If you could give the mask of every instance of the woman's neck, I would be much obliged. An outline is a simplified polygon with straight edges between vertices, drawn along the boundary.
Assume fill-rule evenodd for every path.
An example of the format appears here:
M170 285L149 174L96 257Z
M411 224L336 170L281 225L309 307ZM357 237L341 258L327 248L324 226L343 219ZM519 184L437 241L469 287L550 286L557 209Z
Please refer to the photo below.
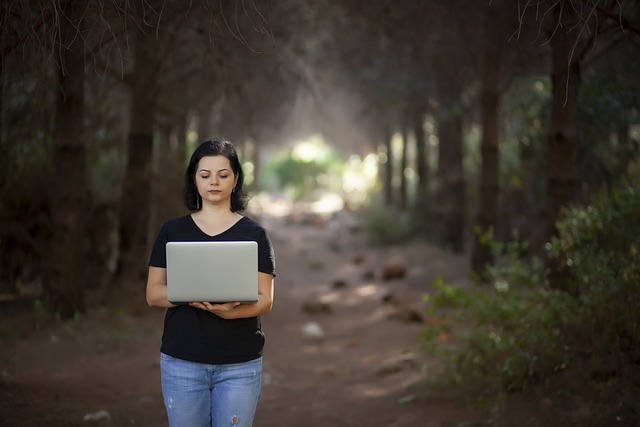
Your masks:
M241 219L242 215L231 211L229 208L220 208L209 206L204 206L201 210L192 214L192 218L199 228L206 233L213 236L221 233L228 229Z

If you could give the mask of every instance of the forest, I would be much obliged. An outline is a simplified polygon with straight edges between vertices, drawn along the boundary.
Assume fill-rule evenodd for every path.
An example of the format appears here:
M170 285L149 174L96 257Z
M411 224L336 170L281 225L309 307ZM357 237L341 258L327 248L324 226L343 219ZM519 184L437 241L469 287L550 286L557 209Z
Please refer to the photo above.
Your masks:
M113 304L117 287L144 287L150 246L163 220L185 213L182 202L183 173L190 153L201 142L219 136L232 142L240 153L254 201L288 204L295 211L323 200L337 200L338 210L352 212L362 223L373 246L385 247L424 242L465 259L469 282L461 285L443 277L424 287L425 316L440 318L421 329L423 348L441 358L447 387L463 386L463 393L483 402L548 381L571 363L601 395L612 396L606 406L634 427L640 418L640 227L640 3L636 0L454 0L444 1L336 0L241 0L35 1L4 0L0 6L0 311L24 298L59 321L86 317L92 294L100 293L100 304ZM469 328L448 346L442 346L438 336ZM582 393L574 382L570 393Z

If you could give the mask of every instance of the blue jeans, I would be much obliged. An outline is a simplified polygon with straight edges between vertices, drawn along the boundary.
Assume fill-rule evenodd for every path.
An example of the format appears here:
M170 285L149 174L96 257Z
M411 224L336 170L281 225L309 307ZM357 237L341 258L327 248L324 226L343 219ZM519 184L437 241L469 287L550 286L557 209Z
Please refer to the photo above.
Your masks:
M212 365L186 361L161 353L160 365L163 396L170 427L221 427L225 426L248 427L252 425L260 394L262 370L262 358L242 363Z

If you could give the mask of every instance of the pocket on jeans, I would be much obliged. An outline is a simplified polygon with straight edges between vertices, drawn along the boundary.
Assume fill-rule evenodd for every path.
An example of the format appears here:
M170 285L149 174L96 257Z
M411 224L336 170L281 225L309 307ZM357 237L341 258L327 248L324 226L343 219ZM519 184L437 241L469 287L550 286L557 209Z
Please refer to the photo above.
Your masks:
M160 355L160 360L171 361L176 359L174 357L161 352Z

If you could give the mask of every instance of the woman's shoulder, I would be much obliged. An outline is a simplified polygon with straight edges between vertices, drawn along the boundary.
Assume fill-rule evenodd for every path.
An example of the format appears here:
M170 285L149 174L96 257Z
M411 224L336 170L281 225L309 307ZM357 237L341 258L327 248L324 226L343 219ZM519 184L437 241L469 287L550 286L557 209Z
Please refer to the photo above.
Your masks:
M251 235L255 238L259 236L263 236L266 235L266 229L256 220L248 216L243 216L236 224L237 227L234 227L239 233Z
M185 215L168 219L163 223L162 228L167 230L180 229L191 225L192 221L193 221L190 214Z
M262 225L251 217L245 215L239 220L237 224L243 228L248 230L251 229L258 231L258 230L263 231L264 229Z
M240 217L239 223L245 226L255 227L259 227L262 228L258 221L254 220L251 216L243 215L241 219Z
M170 218L165 220L165 224L169 224L173 225L178 224L182 224L186 223L191 220L191 214L187 214L181 216Z

